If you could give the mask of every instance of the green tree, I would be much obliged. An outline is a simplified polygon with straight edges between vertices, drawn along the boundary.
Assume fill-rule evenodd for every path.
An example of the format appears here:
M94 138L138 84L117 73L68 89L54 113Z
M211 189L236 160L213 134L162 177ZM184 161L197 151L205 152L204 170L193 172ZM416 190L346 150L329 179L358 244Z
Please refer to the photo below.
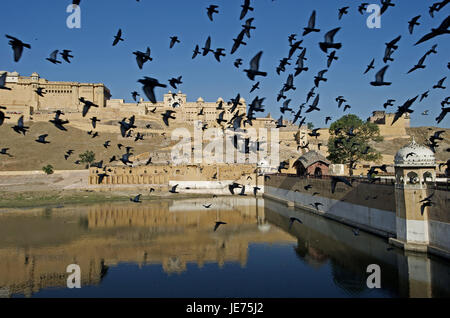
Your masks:
M315 126L312 122L310 122L306 124L308 125L307 126L308 130L313 130Z
M95 153L93 151L89 151L89 150L79 155L80 160L82 163L86 163L89 167L95 160Z
M54 173L53 166L51 165L46 165L48 166L45 166L41 169L48 175L50 175Z
M330 137L328 143L328 149L329 155L327 158L332 162L338 164L345 164L349 166L349 172L352 176L355 164L361 161L377 161L381 159L381 154L371 146L371 143L376 142L380 142L384 139L380 135L379 128L375 123L365 122L355 115L349 114L339 119L330 126Z

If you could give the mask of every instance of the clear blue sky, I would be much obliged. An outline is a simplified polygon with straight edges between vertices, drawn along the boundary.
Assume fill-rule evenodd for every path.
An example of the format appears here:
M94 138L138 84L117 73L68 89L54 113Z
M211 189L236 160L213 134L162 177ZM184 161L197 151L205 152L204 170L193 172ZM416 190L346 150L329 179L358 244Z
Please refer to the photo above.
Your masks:
M436 125L435 118L440 111L440 103L450 91L431 89L439 79L449 75L449 35L444 35L417 46L412 45L433 27L437 27L450 12L450 5L430 18L428 7L435 1L413 0L394 0L395 6L382 15L382 29L369 29L366 25L367 13L363 16L356 10L361 1L345 0L251 0L256 11L248 13L245 19L254 16L256 29L252 31L252 38L233 55L229 54L235 37L240 32L243 21L239 20L241 0L169 0L165 1L145 0L81 0L82 22L81 29L66 28L66 8L71 0L15 0L2 3L0 54L0 70L17 71L26 76L35 71L45 78L52 80L106 83L115 98L123 98L130 101L132 90L142 91L137 80L143 76L154 77L167 84L167 79L182 75L184 83L180 88L192 102L200 96L209 101L216 101L219 96L228 101L239 93L249 102L256 96L265 97L266 110L278 119L280 103L276 103L276 96L289 74L293 72L293 65L278 77L275 70L279 60L288 55L288 35L296 32L299 40L313 9L317 11L316 25L322 32L307 35L303 43L307 50L306 66L311 69L295 79L297 90L288 92L288 98L292 99L291 105L296 107L305 101L306 94L313 85L313 78L319 70L326 69L326 55L317 47L326 32L336 27L342 27L334 39L344 47L336 53L340 60L335 61L326 75L328 82L319 85L321 112L313 112L306 120L324 128L324 116L332 116L334 120L343 115L342 108L338 109L334 98L343 94L352 107L352 112L365 119L375 110L380 110L387 99L397 99L396 106L429 89L431 97L413 105L412 126ZM395 60L387 71L385 79L394 83L388 87L373 87L368 83L374 80L375 72L382 67L385 43L402 34L398 49L393 55ZM249 95L252 83L242 70L259 50L264 51L260 67L270 75L261 79L261 89ZM197 43L202 47L210 34L213 48L226 48L227 55L220 64L210 55L191 60L192 51ZM11 34L32 45L31 51L26 49L19 63L14 63L11 49L4 34ZM55 49L71 49L76 57L71 64L54 65L44 59ZM426 61L427 69L405 74L433 44L438 44L438 54L429 56ZM151 47L153 60L145 64L143 70L139 70L132 52L136 50L144 51L147 46ZM211 4L219 5L219 14L214 16L214 22L209 22L205 9ZM408 32L408 21L418 14L422 16L412 36ZM113 37L119 28L123 29L125 41L112 48ZM177 35L182 41L169 51L169 36ZM349 14L338 20L338 7L350 6ZM375 69L363 76L366 65L375 57ZM233 65L235 58L242 58L244 63L238 71ZM159 101L167 90L159 88L156 92ZM439 126L449 127L450 115ZM431 114L426 117L419 114L427 108ZM389 107L391 113L398 108ZM450 88L450 78L445 85ZM379 3L378 0L364 2Z

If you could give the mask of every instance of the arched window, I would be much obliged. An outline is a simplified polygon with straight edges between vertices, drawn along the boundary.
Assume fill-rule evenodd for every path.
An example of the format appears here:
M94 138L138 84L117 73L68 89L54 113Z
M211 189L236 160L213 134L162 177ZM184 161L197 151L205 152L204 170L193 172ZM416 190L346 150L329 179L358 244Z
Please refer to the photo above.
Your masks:
M410 184L416 184L420 182L419 177L417 173L413 172L409 172L407 175L407 183Z
M423 174L423 178L424 182L433 182L433 176L431 172L428 171Z

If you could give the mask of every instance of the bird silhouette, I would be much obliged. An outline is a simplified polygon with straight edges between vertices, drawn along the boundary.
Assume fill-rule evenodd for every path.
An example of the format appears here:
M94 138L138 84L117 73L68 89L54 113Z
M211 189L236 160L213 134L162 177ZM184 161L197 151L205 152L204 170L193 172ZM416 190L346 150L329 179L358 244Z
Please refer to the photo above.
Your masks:
M151 51L149 47L148 46L146 52L136 51L132 53L136 56L136 61L138 65L139 69L143 69L143 65L148 61L152 61L154 59L149 55L151 55Z
M53 51L50 55L48 59L47 57L46 60L47 60L54 64L61 64L62 62L58 60L57 61L57 57L59 50L57 50Z
M173 36L169 38L171 39L169 47L172 48L173 48L176 43L181 43L181 42L178 38L177 36Z
M226 225L227 224L226 222L218 221L216 223L215 221L214 232L216 232L218 228L222 225Z
M261 50L259 53L254 56L250 62L250 69L244 70L244 72L246 72L249 79L253 81L254 79L255 81L255 76L263 76L263 77L267 76L267 73L265 72L259 71L259 69L260 59L263 53Z
M169 192L174 194L178 194L179 192L176 191L176 190L179 185L178 184L173 186L172 187L169 191Z
M133 198L130 198L130 201L134 203L142 203L141 199L140 201L142 195L140 194L135 197Z
M414 17L409 21L408 22L408 29L410 34L413 34L414 27L417 25L417 26L421 24L420 23L416 22L420 19L421 15L419 15Z
M372 60L368 66L367 67L364 73L364 74L368 73L371 69L374 69L374 65L375 59L372 59Z
M387 82L385 82L384 79L385 73L389 66L390 65L386 65L376 73L375 77L375 81L371 82L370 84L373 86L388 86L392 84L393 83Z
M336 34L340 29L340 27L333 29L326 33L324 42L319 42L319 45L322 51L326 53L329 51L327 50L331 48L335 49L339 49L343 46L342 45L341 43L334 43L334 38Z
M161 114L161 115L166 126L169 126L169 119L176 119L176 117L172 116L172 115L176 113L176 112L172 110L168 110L163 114Z
M196 45L196 46L193 52L192 59L195 59L197 55L201 54L201 51L199 49L199 45Z
M338 19L341 20L342 16L349 13L348 12L349 7L347 5L346 7L340 8L338 12Z
M302 224L304 223L298 218L294 217L290 217L289 220L289 229L290 231L292 227L295 222L299 222L297 223Z
M249 10L250 11L254 11L254 8L250 6L250 0L244 0L244 4L240 6L242 7L242 8L240 16L240 20L241 20L245 17Z
M142 88L145 94L150 101L155 104L157 102L154 91L155 87L161 87L166 89L167 85L159 83L157 79L149 77L143 77L145 78L139 80L137 81L143 85L143 87Z
M444 20L436 29L432 28L430 32L425 35L419 40L414 44L416 45L425 42L437 36L445 34L449 34L450 32L448 29L450 26L450 15L449 14Z
M305 28L304 29L303 36L304 36L312 32L320 32L320 29L315 28L316 18L316 13L315 9L312 13L308 22L308 26Z
M45 135L40 135L37 140L34 140L37 142L43 144L48 144L51 143L45 140L46 138L47 136L48 138L48 134L43 134Z
M352 184L346 178L339 176L332 176L331 185L331 192L334 193L335 193L336 185L341 182L342 183L346 184L347 186L352 187Z
M235 194L234 190L238 188L242 188L241 187L240 185L236 183L233 183L228 186L228 187L231 194L233 195Z
M82 112L82 117L85 117L89 111L91 107L95 107L98 108L99 106L88 100L85 100L84 97L80 97L79 100L82 104L84 104Z
M211 22L212 20L213 22L213 14L216 13L218 14L219 12L217 9L220 7L216 5L210 5L207 9L207 15Z
M67 49L63 50L60 54L62 56L63 60L64 60L68 63L72 63L71 62L70 58L74 58L73 54L72 56L71 53L73 51L69 50L65 50Z
M122 31L120 28L115 36L114 35L114 40L112 46L116 46L120 41L124 41L124 39L122 37Z
M16 133L25 135L29 128L30 127L24 126L24 116L22 115L18 120L17 124L11 128L16 132Z
M6 38L10 39L9 44L12 47L14 55L14 61L17 62L20 60L23 52L23 48L26 48L31 49L31 46L28 44L23 42L17 38L14 37L9 35L6 35Z

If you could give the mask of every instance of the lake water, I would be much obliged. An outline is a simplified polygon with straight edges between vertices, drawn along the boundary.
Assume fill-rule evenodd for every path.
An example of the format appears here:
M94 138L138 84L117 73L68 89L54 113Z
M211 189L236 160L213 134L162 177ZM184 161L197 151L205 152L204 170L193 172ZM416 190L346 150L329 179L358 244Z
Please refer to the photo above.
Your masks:
M248 197L230 198L166 200L136 204L129 202L0 211L0 297L155 297L159 298L198 297L262 297L266 298L341 297L450 297L450 263L442 259L390 248L386 239L362 232L358 236L354 235L352 228L310 213L292 209L278 202ZM81 289L67 289L67 266L71 264L79 264L81 271ZM381 272L381 289L370 289L367 285L367 267L371 264L379 265ZM303 224L295 223L289 228L289 219L292 215L301 219ZM227 223L214 231L214 224L219 220Z

